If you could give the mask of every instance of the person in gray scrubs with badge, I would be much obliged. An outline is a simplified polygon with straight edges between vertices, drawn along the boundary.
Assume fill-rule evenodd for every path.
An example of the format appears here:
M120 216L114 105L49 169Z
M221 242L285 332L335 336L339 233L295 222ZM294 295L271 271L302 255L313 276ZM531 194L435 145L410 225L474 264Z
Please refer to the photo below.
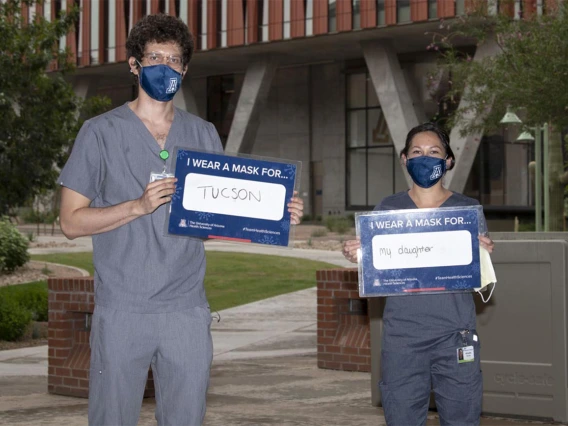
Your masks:
M475 307L472 293L437 294L387 297L383 318L383 340L381 346L381 380L379 384L386 422L390 426L417 426L426 424L430 393L434 392L441 425L466 426L478 425L480 420L482 393L482 376L480 368L480 341L476 331ZM400 156L414 184L409 191L397 193L382 200L375 210L391 210L446 207L479 205L478 201L444 188L441 180L447 170L453 169L455 160L447 133L436 124L427 123L415 127L408 133L405 146ZM357 251L360 247L359 240L349 240L343 244L343 254L350 261L357 263ZM481 246L492 252L494 245L489 236L479 236Z
M172 99L180 87L194 49L193 40L188 28L180 19L166 15L151 15L144 18L134 26L127 40L128 66L139 84L138 99L85 122L76 139L71 155L59 178L62 187L60 220L63 233L69 238L92 235L95 273L95 309L92 321L89 403L89 425L137 425L149 367L153 372L156 396L156 418L159 425L201 425L205 414L206 397L213 351L210 330L211 316L204 289L205 257L203 241L165 235L166 208L177 185L172 173L174 147L220 152L223 148L213 124L174 107ZM288 204L292 224L299 223L303 209L303 201L295 196Z

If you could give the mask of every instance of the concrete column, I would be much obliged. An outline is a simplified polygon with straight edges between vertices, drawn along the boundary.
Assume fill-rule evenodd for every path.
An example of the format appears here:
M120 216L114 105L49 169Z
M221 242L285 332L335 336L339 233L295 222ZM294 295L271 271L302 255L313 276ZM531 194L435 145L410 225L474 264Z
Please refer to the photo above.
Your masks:
M463 192L479 147L480 142L483 132L462 136L460 134L461 127L459 123L450 131L450 140L452 149L455 155L455 168L445 175L445 183L446 187L453 191L459 192ZM495 55L498 51L498 47L493 40L488 39L485 43L477 47L473 60L479 61L486 57ZM480 118L472 112L468 112L463 119L464 122L470 122ZM469 102L461 99L458 110L468 110ZM492 107L488 104L488 110ZM465 92L470 90L466 87Z
M420 103L412 96L417 92L409 87L409 82L400 66L396 53L391 43L387 41L370 41L361 43L368 70L386 121L397 153L404 148L406 137L409 131L424 120L424 114L420 107ZM413 183L406 172L405 177L409 186Z
M75 94L82 99L86 99L96 95L96 91L98 84L98 80L94 77L79 77L74 80L72 84Z
M182 82L181 89L174 98L174 106L186 111L197 116L204 117L201 113L205 112L199 110L194 93L192 88L191 79L186 77Z
M251 63L247 69L229 134L226 146L225 151L231 153L251 153L254 145L259 124L260 113L267 100L270 87L277 68L277 63L275 59L271 57L266 57Z

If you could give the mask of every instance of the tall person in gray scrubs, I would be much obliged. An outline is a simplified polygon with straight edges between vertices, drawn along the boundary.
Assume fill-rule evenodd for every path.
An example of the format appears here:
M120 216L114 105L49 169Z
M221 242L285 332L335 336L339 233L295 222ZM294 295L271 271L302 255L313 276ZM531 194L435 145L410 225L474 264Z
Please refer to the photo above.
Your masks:
M381 346L381 380L379 384L386 421L389 426L417 426L426 424L431 389L434 393L441 425L464 426L478 425L480 420L482 393L482 376L480 368L480 342L476 330L475 306L472 293L439 294L387 297L383 318L383 340ZM414 183L409 191L398 193L384 199L374 210L390 210L447 207L479 205L478 201L443 188L442 178L446 171L453 168L455 160L447 133L435 124L427 123L413 128L409 133L400 156ZM357 250L361 247L358 239L344 242L343 254L350 261L357 262ZM492 252L494 243L486 236L479 236L481 246ZM466 361L459 359L459 348L473 347Z
M187 26L179 19L165 15L146 16L134 26L127 40L128 64L139 85L139 97L133 101L86 122L78 134L72 153L59 178L62 188L60 226L68 238L92 235L95 273L95 311L92 319L89 406L89 425L137 425L149 366L153 372L156 394L156 418L159 425L201 425L205 414L206 395L212 358L211 317L204 289L205 257L203 242L195 239L165 236L164 231L167 204L175 190L176 180L163 174L172 171L174 147L220 152L223 148L213 124L174 107L172 99L181 84L193 52L193 40ZM294 196L288 203L292 224L298 224L304 207L302 201Z

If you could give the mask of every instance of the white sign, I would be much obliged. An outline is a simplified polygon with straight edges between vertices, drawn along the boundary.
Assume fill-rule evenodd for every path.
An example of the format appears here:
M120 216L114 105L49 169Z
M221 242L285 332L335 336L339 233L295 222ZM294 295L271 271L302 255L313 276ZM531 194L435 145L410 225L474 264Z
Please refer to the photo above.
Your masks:
M376 235L372 239L373 267L378 270L402 269L413 268L469 265L472 261L472 237L470 232L465 230L452 231L430 232L380 235Z
M282 219L286 200L286 189L283 185L256 181L223 177L194 173L186 174L182 206L187 210L236 216L277 221Z

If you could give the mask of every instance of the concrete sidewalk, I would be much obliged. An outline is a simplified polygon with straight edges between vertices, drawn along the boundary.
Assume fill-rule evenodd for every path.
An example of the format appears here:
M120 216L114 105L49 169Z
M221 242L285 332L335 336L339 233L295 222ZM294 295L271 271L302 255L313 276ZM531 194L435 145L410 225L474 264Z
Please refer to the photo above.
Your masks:
M205 426L245 425L320 426L335 425L385 425L382 410L370 405L371 382L369 373L354 373L318 369L316 361L316 289L308 289L302 291L272 298L219 312L222 320L213 324L214 354ZM47 346L0 352L0 424L13 425L77 426L86 424L87 400L47 394ZM154 399L146 399L143 404L139 425L154 425ZM482 419L483 426L504 425L551 424L489 417ZM428 425L438 424L435 413L430 413Z
M316 289L312 288L221 311L221 321L213 323L214 357L205 426L247 425L316 426L332 425L375 426L385 424L381 409L371 406L371 382L369 373L354 373L318 369L316 359ZM0 425L14 425L77 426L87 424L87 400L47 394L47 346L0 352ZM232 244L213 241L206 243L206 249L270 254L319 260L342 266L350 266L340 253L315 250L278 249ZM482 426L539 424L546 425L551 423L493 418L482 418ZM153 398L143 402L139 425L155 425ZM90 239L76 239L71 251L85 251L89 246ZM430 413L428 425L438 425L435 413ZM49 250L47 247L33 250Z

